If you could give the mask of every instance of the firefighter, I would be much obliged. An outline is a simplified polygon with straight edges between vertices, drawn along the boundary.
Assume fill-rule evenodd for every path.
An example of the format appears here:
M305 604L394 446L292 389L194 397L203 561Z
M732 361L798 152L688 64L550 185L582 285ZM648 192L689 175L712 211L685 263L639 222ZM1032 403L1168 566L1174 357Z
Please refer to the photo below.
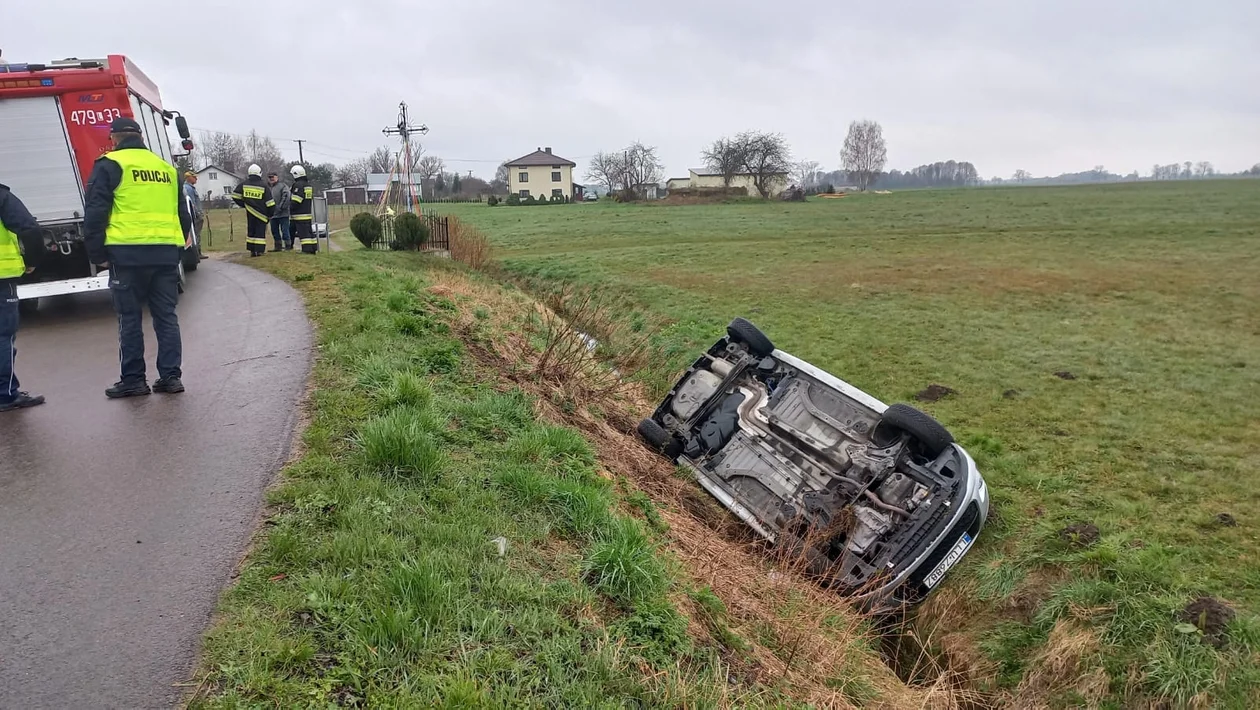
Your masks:
M119 323L120 381L105 391L110 399L148 395L153 391L175 394L185 391L182 379L182 344L176 309L180 279L180 249L189 243L186 236L192 228L192 217L181 194L179 175L175 168L145 146L139 123L126 117L115 119L109 130L114 149L96 160L87 186L84 220L84 242L91 263L109 271L109 285ZM159 376L151 390L146 377L143 328L143 307L148 306L157 342L157 367Z
M33 271L36 262L42 255L44 246L42 230L23 203L9 191L7 186L0 184L0 413L44 404L44 397L21 391L19 382L13 370L16 353L15 338L19 323L19 305L16 290L19 278Z
M247 227L246 244L252 258L266 253L268 223L276 206L270 190L263 180L261 167L255 163L248 167L248 178L235 188L231 196L234 201L247 211Z
M314 254L318 252L318 238L314 235L312 222L313 196L313 189L309 184L304 167L299 164L291 167L291 174L294 179L291 191L292 208L291 213L291 219L293 226L293 238L300 241L302 252L308 254Z

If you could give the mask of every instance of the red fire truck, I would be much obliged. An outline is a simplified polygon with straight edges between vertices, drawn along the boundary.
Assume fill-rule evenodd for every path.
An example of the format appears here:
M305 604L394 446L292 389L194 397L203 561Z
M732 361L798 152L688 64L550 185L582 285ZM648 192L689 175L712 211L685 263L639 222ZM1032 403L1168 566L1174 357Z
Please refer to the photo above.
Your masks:
M104 59L69 59L39 64L0 63L0 182L9 186L44 227L46 253L35 272L24 277L17 290L23 311L33 310L40 298L108 289L108 271L98 272L87 257L82 234L85 186L95 160L110 149L109 124L118 117L130 117L142 125L146 146L171 163L193 149L186 120L176 112L163 110L157 86L125 56L111 55ZM200 260L199 235L192 235L193 247L185 249L180 267L182 284L185 272L194 270ZM173 118L184 152L174 153L166 129Z

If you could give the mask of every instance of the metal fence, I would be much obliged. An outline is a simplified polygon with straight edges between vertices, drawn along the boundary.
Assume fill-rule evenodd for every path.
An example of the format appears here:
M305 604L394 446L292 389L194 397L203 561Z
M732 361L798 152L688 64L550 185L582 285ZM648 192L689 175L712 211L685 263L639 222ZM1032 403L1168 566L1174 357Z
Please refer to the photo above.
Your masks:
M433 211L422 211L419 216L428 224L430 231L430 236L423 249L429 251L450 251L450 226L449 217L440 215ZM374 242L370 248L381 250L393 250L395 240L393 224L393 220L383 220L383 228L381 238Z

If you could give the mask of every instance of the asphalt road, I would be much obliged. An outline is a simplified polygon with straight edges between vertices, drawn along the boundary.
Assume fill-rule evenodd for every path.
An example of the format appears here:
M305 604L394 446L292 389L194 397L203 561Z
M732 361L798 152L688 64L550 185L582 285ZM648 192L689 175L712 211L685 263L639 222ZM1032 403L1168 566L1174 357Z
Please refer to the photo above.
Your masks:
M186 689L173 686L190 678L200 640L221 590L230 580L255 523L264 489L287 456L310 361L310 332L299 295L284 282L241 265L206 260L191 278L178 310L184 345L184 394L109 401L102 390L118 379L116 323L107 292L50 300L19 330L17 367L24 389L46 395L47 405L0 416L0 708L164 708L178 702ZM152 381L155 350L150 331L146 350Z

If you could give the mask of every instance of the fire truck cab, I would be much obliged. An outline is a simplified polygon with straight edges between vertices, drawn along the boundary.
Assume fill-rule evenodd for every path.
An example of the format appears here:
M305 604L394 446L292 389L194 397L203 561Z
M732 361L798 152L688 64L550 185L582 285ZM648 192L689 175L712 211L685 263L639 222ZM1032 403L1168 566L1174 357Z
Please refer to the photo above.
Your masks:
M163 110L157 86L126 57L113 54L104 59L69 59L41 64L0 63L0 183L8 185L44 228L45 255L37 269L19 282L18 293L23 310L31 311L40 298L108 289L108 271L99 271L89 262L83 242L84 194L94 161L110 149L109 124L118 117L132 118L142 126L146 146L172 164L193 149L186 120L176 112ZM194 270L201 258L198 234L191 234L192 247L183 250L180 268L182 285L185 271ZM166 128L174 119L184 151L174 152Z

